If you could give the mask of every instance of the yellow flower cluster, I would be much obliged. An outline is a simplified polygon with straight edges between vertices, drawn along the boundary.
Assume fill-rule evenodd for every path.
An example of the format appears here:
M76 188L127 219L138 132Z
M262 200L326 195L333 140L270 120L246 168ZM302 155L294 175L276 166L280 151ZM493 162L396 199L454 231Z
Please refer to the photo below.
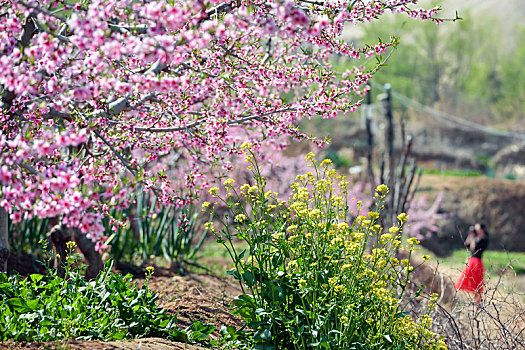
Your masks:
M211 187L209 190L209 194L215 197L218 193L219 192L219 188L217 187Z
M367 322L370 330L384 329L386 321L392 338L400 339L410 338L413 344L421 344L417 337L434 341L436 337L429 329L433 325L428 315L414 321L409 317L397 317L400 305L396 288L400 283L401 268L408 275L413 268L407 260L397 261L394 253L401 243L400 239L403 226L409 216L404 213L397 216L398 221L385 232L379 223L381 207L390 189L384 184L377 186L375 196L376 208L360 215L362 203L357 203L358 211L356 219L352 220L348 207L347 181L332 168L332 161L326 158L318 165L312 152L305 157L311 163L312 171L296 177L290 198L282 203L275 193L265 188L266 181L260 174L252 152L253 145L242 144L255 177L256 185L245 184L239 187L240 192L234 191L235 181L231 179L224 180L224 185L233 196L238 195L235 203L248 203L251 207L249 213L241 206L229 205L234 215L236 235L250 245L250 261L241 261L240 275L249 272L258 278L268 275L274 283L287 283L287 290L293 289L294 299L306 297L309 303L323 303L312 306L312 310L323 309L327 303L340 315L340 321L344 326L340 330L343 334L350 322ZM254 281L255 285L248 288L256 299L264 288L263 281ZM369 334L370 342L385 342L383 332ZM419 243L415 237L407 240L410 248ZM259 273L254 273L253 256L257 257ZM218 197L219 188L213 187L209 193ZM208 223L207 228L214 232L213 223ZM202 208L210 208L210 203L204 203ZM440 349L437 340L433 349Z
M228 179L224 181L224 186L226 186L233 187L235 183L235 180L234 180L230 178L228 178Z

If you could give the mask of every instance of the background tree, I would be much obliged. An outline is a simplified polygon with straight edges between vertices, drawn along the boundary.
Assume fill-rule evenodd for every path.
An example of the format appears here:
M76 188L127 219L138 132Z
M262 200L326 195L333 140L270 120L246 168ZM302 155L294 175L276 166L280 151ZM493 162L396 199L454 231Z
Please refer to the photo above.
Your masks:
M205 188L213 168L228 172L232 167L231 156L236 154L241 143L247 140L258 146L265 142L283 148L289 138L308 138L295 127L298 120L315 116L331 118L355 109L366 82L373 72L360 68L359 59L381 54L393 44L388 42L356 47L338 38L346 22L357 24L373 20L388 12L405 13L412 17L436 20L437 9L412 9L415 0L347 1L329 2L305 1L119 1L115 0L69 1L1 0L0 7L0 88L2 96L0 151L0 204L15 222L33 216L54 218L64 228L73 227L99 245L105 239L101 219L113 208L129 206L136 188L154 192L164 204L183 205ZM339 79L328 62L332 55L347 56L356 63Z
M442 109L472 119L484 119L499 122L510 119L519 122L523 113L523 90L523 57L524 47L517 38L522 37L523 28L517 27L512 36L504 35L502 17L495 13L493 17L461 11L462 20L452 25L445 24L438 27L428 21L419 23L397 16L386 16L377 21L362 26L362 35L354 34L357 42L365 42L379 39L388 40L392 34L401 38L395 54L389 58L385 65L375 77L374 82L383 84L390 83L400 93L427 105L439 104ZM345 60L338 63L342 68L347 64Z

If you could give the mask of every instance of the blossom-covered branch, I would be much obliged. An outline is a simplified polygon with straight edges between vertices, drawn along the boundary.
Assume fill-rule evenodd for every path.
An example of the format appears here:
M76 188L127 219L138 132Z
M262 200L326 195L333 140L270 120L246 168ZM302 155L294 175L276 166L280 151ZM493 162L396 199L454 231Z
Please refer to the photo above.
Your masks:
M289 138L309 138L296 127L298 120L316 117L329 118L355 110L371 73L360 67L359 59L381 54L395 42L355 47L339 38L346 22L357 24L373 20L389 11L439 22L436 10L410 9L416 0L344 1L222 1L216 0L132 1L110 0L70 1L0 0L0 60L1 122L0 203L16 222L25 215L43 217L62 216L65 223L78 227L95 240L103 236L101 218L113 206L125 206L138 186L155 190L163 202L182 205L206 185L211 165L227 171L232 168L230 157L238 152L238 146L246 139L260 146L266 139L283 146ZM353 59L356 67L337 77L329 61L335 54Z

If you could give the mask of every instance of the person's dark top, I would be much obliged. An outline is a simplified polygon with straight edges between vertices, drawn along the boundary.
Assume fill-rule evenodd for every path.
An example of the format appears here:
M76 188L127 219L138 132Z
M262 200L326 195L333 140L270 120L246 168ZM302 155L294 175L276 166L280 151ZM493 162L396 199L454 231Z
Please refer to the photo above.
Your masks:
M481 238L477 237L473 240L475 240L475 245L474 250L471 250L471 256L473 257L480 258L481 260L483 251L487 249L488 243L488 237L489 236L485 235ZM470 245L466 245L467 247Z

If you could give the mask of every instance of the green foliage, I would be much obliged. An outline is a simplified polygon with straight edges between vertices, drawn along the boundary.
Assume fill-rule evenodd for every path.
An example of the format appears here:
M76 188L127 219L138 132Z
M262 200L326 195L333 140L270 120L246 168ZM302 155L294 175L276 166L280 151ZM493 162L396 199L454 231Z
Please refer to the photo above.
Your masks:
M207 231L202 229L202 225L197 214L191 206L180 208L168 206L158 206L156 198L140 192L136 199L136 203L121 211L113 211L110 216L118 221L128 221L127 225L123 227L117 227L116 232L107 217L104 221L106 232L113 232L108 241L111 255L118 261L132 261L137 260L143 264L153 257L162 257L172 264L180 266L184 263L191 263L190 261L201 247L207 235Z
M516 175L513 173L508 173L506 174L505 174L504 178L508 180L516 180Z
M112 233L107 242L110 246L110 253L115 261L137 261L142 265L153 257L163 257L172 265L182 267L184 263L191 264L207 236L207 230L203 230L203 224L192 206L177 208L169 206L159 206L155 197L140 192L136 199L136 203L123 210L112 210L109 217L104 218L105 233ZM25 253L36 254L40 241L47 238L49 227L48 219L41 219L34 217L15 224L9 219L9 237L10 249L19 253ZM127 225L119 226L114 222L127 222Z
M352 164L352 163L351 159L349 159L340 155L336 150L330 149L329 149L325 157L325 159L330 159L333 163L335 168L349 168Z
M235 312L247 321L247 330L237 330L232 327L223 327L221 334L238 348L279 349L446 349L445 344L430 331L431 319L427 313L413 319L405 310L402 298L413 268L408 263L417 240L409 238L409 259L399 262L394 255L400 244L400 234L407 216L400 213L397 224L390 228L388 233L383 233L378 223L380 210L388 190L385 185L378 186L375 198L376 211L359 216L349 225L351 215L347 201L347 181L330 168L331 160L325 160L319 165L310 153L306 159L311 161L312 172L297 177L291 198L286 202L280 201L275 193L266 188L266 179L262 177L249 145L245 145L247 156L256 184L252 186L246 184L236 189L232 179L224 181L225 189L211 188L209 192L229 208L235 227L223 223L224 229L216 233L217 239L228 250L235 268L229 272L239 283L244 293L234 300ZM248 248L241 251L235 243L239 240L245 242ZM427 311L432 310L435 299L430 300ZM367 251L367 243L374 248ZM205 202L205 207L210 208L211 204Z
M4 272L0 274L0 341L11 339L19 341L52 341L66 338L112 340L146 337L162 337L168 339L182 341L199 340L211 333L213 329L198 327L191 334L177 329L175 316L167 314L165 310L155 305L158 296L148 288L147 280L142 288L131 282L131 275L124 276L112 273L112 265L109 261L97 278L91 281L85 281L82 272L85 267L79 264L80 257L73 253L75 244L71 242L65 268L65 277L58 276L56 271L49 270L47 275L33 274L25 278L18 275L7 276ZM154 272L150 268L147 278Z

